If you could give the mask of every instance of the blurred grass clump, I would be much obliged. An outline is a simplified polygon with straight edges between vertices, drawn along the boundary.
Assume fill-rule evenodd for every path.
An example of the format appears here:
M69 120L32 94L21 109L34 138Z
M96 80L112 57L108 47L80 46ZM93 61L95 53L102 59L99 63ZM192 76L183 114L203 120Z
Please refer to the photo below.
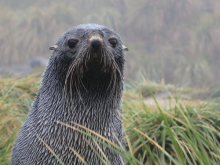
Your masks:
M90 23L95 23L107 26L119 33L129 50L126 55L125 77L131 79L136 79L139 71L149 80L160 82L163 77L166 83L179 84L186 84L194 87L215 86L219 86L220 68L220 46L220 27L220 0L214 0L210 1L206 0L169 0L165 1L161 0L141 0L137 1L129 0L112 0L108 1L98 0L85 0L77 1L67 0L63 1L43 0L22 0L22 3L16 0L0 0L0 42L1 40L0 48L1 52L0 57L0 70L6 67L11 67L15 65L27 65L30 59L37 56L43 56L48 58L51 53L48 48L53 45L61 34L68 29L79 24Z
M123 102L123 119L126 144L127 151L124 156L128 164L157 164L161 165L168 164L203 164L205 165L220 164L220 105L215 102L189 98L180 96L193 92L193 89L183 88L177 88L171 85L157 84L143 81L145 82L140 86L135 87L127 87L124 93ZM15 78L0 78L0 154L0 164L10 164L10 155L13 144L19 130L29 110L40 84L40 77L34 75L16 80ZM155 94L169 92L173 93L165 97L158 97ZM151 95L148 93L154 93L155 95Z
M20 128L29 110L33 100L36 94L36 92L39 87L40 79L35 77L37 75L33 75L18 80L14 78L1 78L0 76L0 164L9 164L10 156L13 143Z

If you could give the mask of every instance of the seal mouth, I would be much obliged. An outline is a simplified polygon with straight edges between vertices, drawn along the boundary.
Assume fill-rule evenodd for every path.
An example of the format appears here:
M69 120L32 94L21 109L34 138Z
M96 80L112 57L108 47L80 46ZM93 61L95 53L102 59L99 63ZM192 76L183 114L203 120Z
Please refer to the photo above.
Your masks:
M91 56L89 60L88 59L88 63L101 63L102 61L102 59L101 52L95 53L97 52L93 52L92 54L91 52Z
M95 63L99 63L100 61L100 59L98 58L93 58L88 62Z

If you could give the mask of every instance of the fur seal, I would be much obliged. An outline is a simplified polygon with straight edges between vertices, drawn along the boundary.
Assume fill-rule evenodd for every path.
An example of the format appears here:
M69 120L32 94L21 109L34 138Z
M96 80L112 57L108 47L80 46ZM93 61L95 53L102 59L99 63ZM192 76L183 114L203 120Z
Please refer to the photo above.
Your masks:
M128 50L124 45L119 35L107 27L95 24L83 24L72 28L66 31L58 40L54 46L49 48L54 51L51 56L47 67L44 73L40 88L30 111L21 129L14 145L11 160L11 165L24 165L41 164L39 165L59 164L58 157L65 165L72 164L84 164L78 155L80 155L83 160L89 164L95 165L102 164L102 162L96 153L107 158L110 164L115 165L123 164L123 159L117 154L100 143L95 143L93 139L79 132L59 123L65 123L78 128L77 124L81 125L90 129L118 145L124 143L124 139L122 130L121 107L121 102L123 86L124 58L123 50Z

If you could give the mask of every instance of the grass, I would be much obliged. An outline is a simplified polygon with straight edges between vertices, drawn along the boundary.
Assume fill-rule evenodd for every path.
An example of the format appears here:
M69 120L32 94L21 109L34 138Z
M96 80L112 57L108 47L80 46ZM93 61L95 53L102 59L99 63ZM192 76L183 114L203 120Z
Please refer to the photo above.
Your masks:
M213 164L220 164L220 120L219 104L194 101L195 100L188 101L170 97L164 104L164 98L161 104L154 98L155 104L146 104L145 98L141 98L142 95L133 94L129 93L125 93L124 98L124 119L125 131L129 140L131 153L135 155L136 158L144 164L206 164L204 165ZM151 91L151 84L145 82L145 86Z
M179 88L169 85L150 83L144 81L143 85L135 88L127 88L124 93L123 102L123 114L122 114L124 126L125 138L127 146L125 150L112 144L108 140L101 137L92 131L82 127L86 135L92 137L97 148L100 149L99 145L101 144L114 150L123 156L127 162L126 164L153 164L157 165L172 164L190 164L203 164L205 165L220 164L220 104L209 101L194 99L188 99L180 96L196 92L192 89L184 88ZM29 110L40 84L40 78L34 75L28 77L16 80L15 78L0 78L0 164L10 164L10 156L12 147L16 136ZM170 95L165 98L155 98L151 93L155 94L168 91L174 95ZM108 164L105 155L100 155L100 159L103 159L103 164ZM45 146L53 151L46 143ZM76 155L78 151L73 151ZM64 125L66 123L59 123ZM86 134L85 132L91 132Z
M33 75L22 79L17 80L14 78L8 78L6 79L0 78L0 163L1 165L8 164L10 159L11 151L13 144L13 143L22 124L30 108L32 102L35 96L37 90L39 86L40 80Z

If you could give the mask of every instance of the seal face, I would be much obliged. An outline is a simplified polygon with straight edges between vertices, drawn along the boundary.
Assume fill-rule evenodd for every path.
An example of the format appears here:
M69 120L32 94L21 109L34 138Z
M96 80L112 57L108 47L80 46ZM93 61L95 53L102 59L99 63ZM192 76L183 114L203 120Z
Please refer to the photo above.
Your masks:
M88 133L88 130L80 128L83 126L99 134L117 145L124 145L122 129L121 112L121 101L123 86L124 55L123 50L127 50L118 34L106 27L95 24L80 25L66 31L50 49L54 50L44 73L40 89L28 116L25 121L23 126L20 131L13 149L11 160L11 165L20 164L60 164L54 154L65 164L84 164L76 154L80 155L83 160L89 164L102 164L100 157L112 164L123 164L123 159L116 153L100 143L96 142L91 138L84 134L61 123L65 123ZM48 146L54 153L49 150Z

